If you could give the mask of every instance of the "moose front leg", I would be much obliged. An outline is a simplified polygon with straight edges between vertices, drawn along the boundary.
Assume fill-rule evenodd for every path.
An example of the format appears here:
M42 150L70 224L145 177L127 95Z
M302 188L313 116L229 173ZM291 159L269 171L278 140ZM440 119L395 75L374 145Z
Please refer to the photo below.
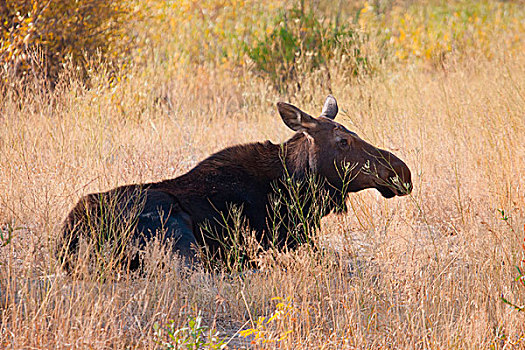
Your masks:
M144 246L147 241L158 237L163 242L170 243L174 251L180 254L186 264L192 264L196 259L195 257L198 244L193 233L193 226L191 218L187 213L183 211L173 197L161 191L148 191L146 195L146 202L143 210L139 216L136 229L140 236L140 245Z

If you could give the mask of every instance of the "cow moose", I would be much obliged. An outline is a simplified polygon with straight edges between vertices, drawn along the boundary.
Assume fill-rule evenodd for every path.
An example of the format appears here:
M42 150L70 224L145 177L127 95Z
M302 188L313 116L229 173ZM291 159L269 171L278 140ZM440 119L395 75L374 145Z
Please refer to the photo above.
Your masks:
M199 163L188 172L176 178L153 183L125 185L102 193L89 194L81 198L66 218L60 238L60 257L67 269L71 268L72 259L78 252L81 240L98 236L110 241L120 235L126 235L143 247L149 239L162 236L162 242L171 242L173 249L186 259L194 261L196 247L205 247L218 256L229 247L223 241L228 212L235 206L264 248L273 244L279 248L293 248L302 242L289 232L305 224L297 218L297 211L290 211L285 205L275 208L276 198L300 195L306 198L300 209L308 222L315 226L320 222L308 218L315 211L321 217L333 211L345 211L345 198L349 193L375 187L384 198L407 195L412 191L411 173L406 164L390 152L374 147L334 120L338 112L337 100L331 95L326 100L320 116L315 118L290 104L282 102L276 104L283 122L296 133L283 144L274 144L269 141L232 146L215 153ZM314 177L316 186L297 186L293 194L285 188L291 184L306 183ZM138 256L136 252L130 264L131 268L139 266ZM312 200L313 196L306 196L305 191L313 192L324 200Z

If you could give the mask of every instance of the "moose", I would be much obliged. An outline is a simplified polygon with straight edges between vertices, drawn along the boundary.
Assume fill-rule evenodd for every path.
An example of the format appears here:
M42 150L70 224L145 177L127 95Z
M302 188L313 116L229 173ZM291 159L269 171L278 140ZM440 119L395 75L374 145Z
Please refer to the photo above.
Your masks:
M66 218L60 238L60 256L66 267L71 269L72 257L78 253L81 240L95 237L118 241L119 236L125 235L143 248L151 238L162 237L162 242L171 242L172 249L189 261L195 261L195 248L206 246L217 257L229 249L224 236L232 208L236 208L263 247L294 248L302 241L290 232L305 224L305 220L285 205L275 207L276 197L304 196L301 212L306 218L306 224L319 225L312 213L318 213L318 217L346 210L345 203L348 193L375 187L384 198L407 195L412 191L411 173L406 164L390 152L374 147L334 120L338 112L337 100L329 94L325 102L320 116L316 118L285 102L277 102L277 109L285 125L296 133L281 145L268 141L233 146L215 153L199 163L188 172L176 178L152 183L126 185L101 193L93 193L82 197ZM293 192L285 188L315 178L315 186L298 185ZM139 266L138 252L130 260L131 269Z

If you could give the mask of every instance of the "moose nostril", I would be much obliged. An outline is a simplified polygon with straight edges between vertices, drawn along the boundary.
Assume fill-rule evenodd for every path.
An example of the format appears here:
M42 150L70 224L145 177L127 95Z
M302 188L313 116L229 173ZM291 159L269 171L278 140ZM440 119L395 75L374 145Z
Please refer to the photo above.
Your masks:
M397 191L398 191L399 195L407 195L411 193L413 186L409 176L408 179L403 172L401 172L392 177L391 179L392 183Z
M413 185L411 180L411 176L410 171L406 165L401 161L398 161L400 162L396 164L395 163L394 168L398 182L399 188L406 194L412 193Z

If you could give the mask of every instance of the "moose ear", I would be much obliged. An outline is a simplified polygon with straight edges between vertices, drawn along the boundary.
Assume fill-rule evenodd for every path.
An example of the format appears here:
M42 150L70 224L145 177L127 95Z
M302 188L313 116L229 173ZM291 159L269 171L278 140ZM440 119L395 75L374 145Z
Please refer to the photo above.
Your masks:
M278 102L277 104L278 110L285 124L290 128L295 131L307 131L313 129L318 125L318 121L314 118L308 114L302 111L298 108L290 104L283 102Z
M336 116L338 112L338 107L336 99L331 95L328 95L324 104L322 111L321 116L326 117L330 119L334 119Z

